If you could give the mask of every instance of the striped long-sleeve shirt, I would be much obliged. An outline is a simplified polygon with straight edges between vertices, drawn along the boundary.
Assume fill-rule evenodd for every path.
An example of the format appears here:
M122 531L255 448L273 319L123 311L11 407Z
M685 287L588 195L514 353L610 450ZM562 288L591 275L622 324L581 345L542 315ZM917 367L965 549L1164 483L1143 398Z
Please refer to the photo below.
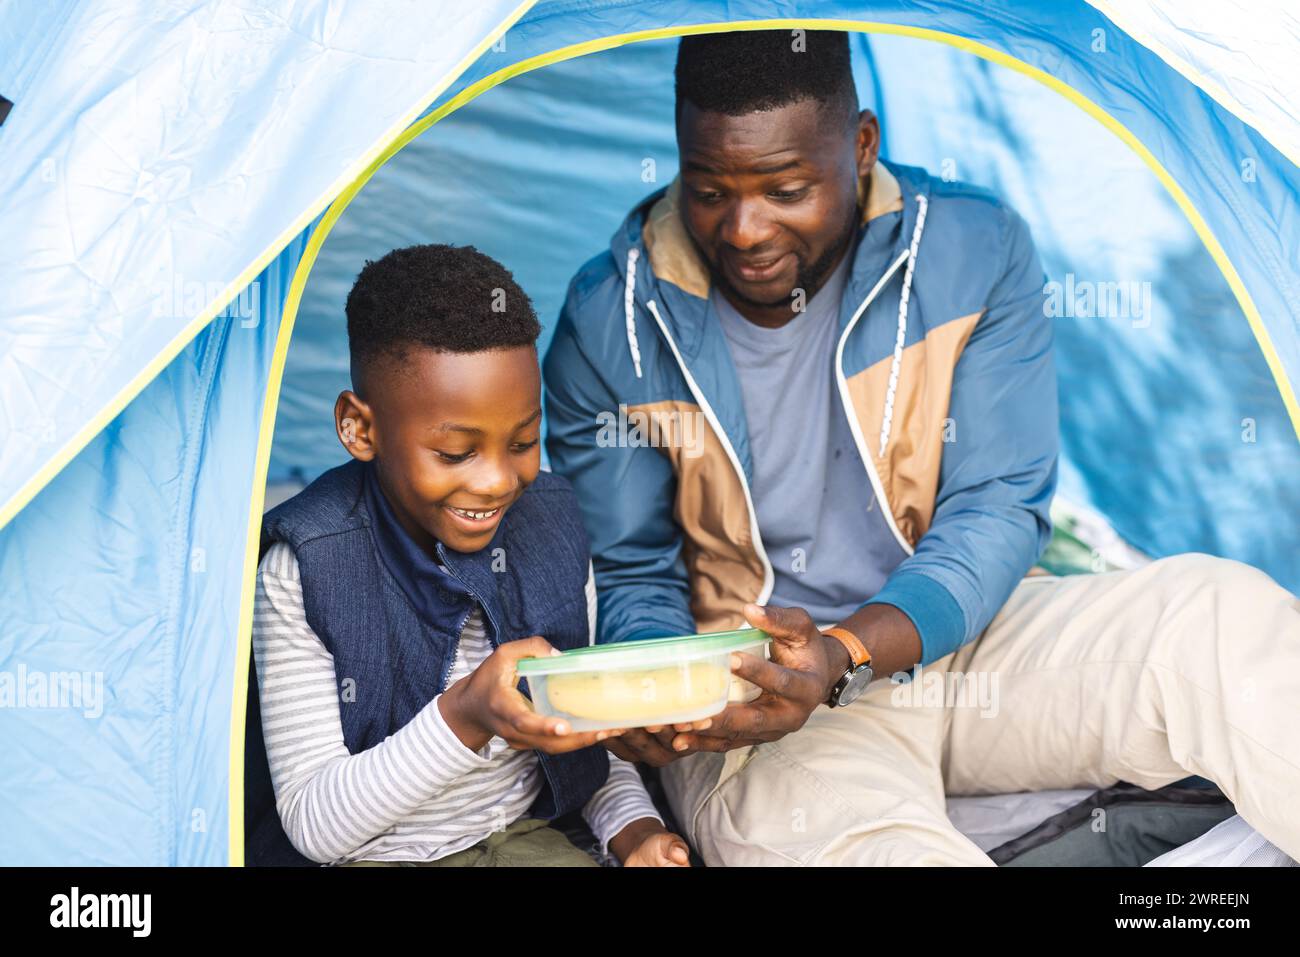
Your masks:
M443 719L436 695L410 722L376 746L354 755L345 746L333 658L306 621L298 563L288 544L275 543L259 566L254 616L253 638L263 729L278 812L292 845L310 859L331 864L357 860L431 861L469 847L522 816L540 792L543 777L534 751L511 750L502 738L494 737L480 752L472 751L458 739ZM583 816L603 846L629 822L644 817L658 818L634 766L610 754L610 778L585 806ZM485 633L480 608L471 615L461 634L449 684L469 674L493 652Z

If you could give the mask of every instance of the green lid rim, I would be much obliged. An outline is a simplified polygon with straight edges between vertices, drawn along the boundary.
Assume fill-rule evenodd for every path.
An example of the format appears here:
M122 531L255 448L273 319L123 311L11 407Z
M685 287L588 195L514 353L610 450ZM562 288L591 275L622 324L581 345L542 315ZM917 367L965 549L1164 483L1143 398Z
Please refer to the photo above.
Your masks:
M767 633L756 628L641 640L583 647L552 656L524 658L515 663L519 676L542 675L553 673L610 669L631 669L689 661L771 640ZM679 657L672 654L675 645L690 652L689 656ZM601 658L609 658L609 662L600 662Z

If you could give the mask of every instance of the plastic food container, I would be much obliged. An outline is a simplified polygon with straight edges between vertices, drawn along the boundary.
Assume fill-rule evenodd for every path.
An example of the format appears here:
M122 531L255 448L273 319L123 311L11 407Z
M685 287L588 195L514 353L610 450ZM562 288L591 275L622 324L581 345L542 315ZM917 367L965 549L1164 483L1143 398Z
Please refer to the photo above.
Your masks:
M761 655L769 636L756 628L733 631L587 647L544 658L524 658L517 663L517 673L527 680L534 709L540 714L565 718L575 732L688 722L707 718L722 711L733 697L733 687L742 683L731 675L730 656L735 651Z
M729 697L729 701L745 703L754 700L762 693L762 689L748 680L737 676L733 674ZM769 647L769 636L763 631L756 629L749 629L756 637L752 643L733 649L737 652L746 653L765 660L770 658Z

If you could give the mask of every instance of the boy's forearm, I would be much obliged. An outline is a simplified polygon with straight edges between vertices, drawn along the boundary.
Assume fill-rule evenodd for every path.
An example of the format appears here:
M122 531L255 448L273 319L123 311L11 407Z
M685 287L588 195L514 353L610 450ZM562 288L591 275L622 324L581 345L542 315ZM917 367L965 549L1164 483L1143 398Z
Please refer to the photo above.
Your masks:
M453 742L438 723L436 698L404 727L377 746L356 754L337 755L292 782L283 782L284 799L281 815L287 837L304 856L325 863L343 858L388 829L486 760ZM407 785L399 796L383 783L393 768L399 769ZM433 754L439 759L430 763L426 755Z
M650 820L662 828L662 823L635 766L609 753L609 774L604 784L591 798L583 809L583 817L599 841L622 862L627 854L620 854L618 849L626 846L629 838L623 834L639 822ZM631 848L640 844L638 840Z
M447 688L438 698L439 711L446 725L465 747L477 754L491 741L492 733L487 729L482 727L473 717L469 701L464 692L468 686L468 682L456 682Z

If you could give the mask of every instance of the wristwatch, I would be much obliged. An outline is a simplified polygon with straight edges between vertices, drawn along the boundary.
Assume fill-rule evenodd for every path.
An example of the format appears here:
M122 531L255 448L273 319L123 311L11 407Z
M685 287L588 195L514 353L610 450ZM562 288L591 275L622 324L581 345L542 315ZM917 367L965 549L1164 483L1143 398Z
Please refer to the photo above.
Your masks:
M870 664L871 656L858 638L845 628L833 627L822 631L823 634L835 638L841 642L849 652L851 663L850 667L838 681L832 690L827 703L830 708L847 706L859 698L873 678L873 670Z

